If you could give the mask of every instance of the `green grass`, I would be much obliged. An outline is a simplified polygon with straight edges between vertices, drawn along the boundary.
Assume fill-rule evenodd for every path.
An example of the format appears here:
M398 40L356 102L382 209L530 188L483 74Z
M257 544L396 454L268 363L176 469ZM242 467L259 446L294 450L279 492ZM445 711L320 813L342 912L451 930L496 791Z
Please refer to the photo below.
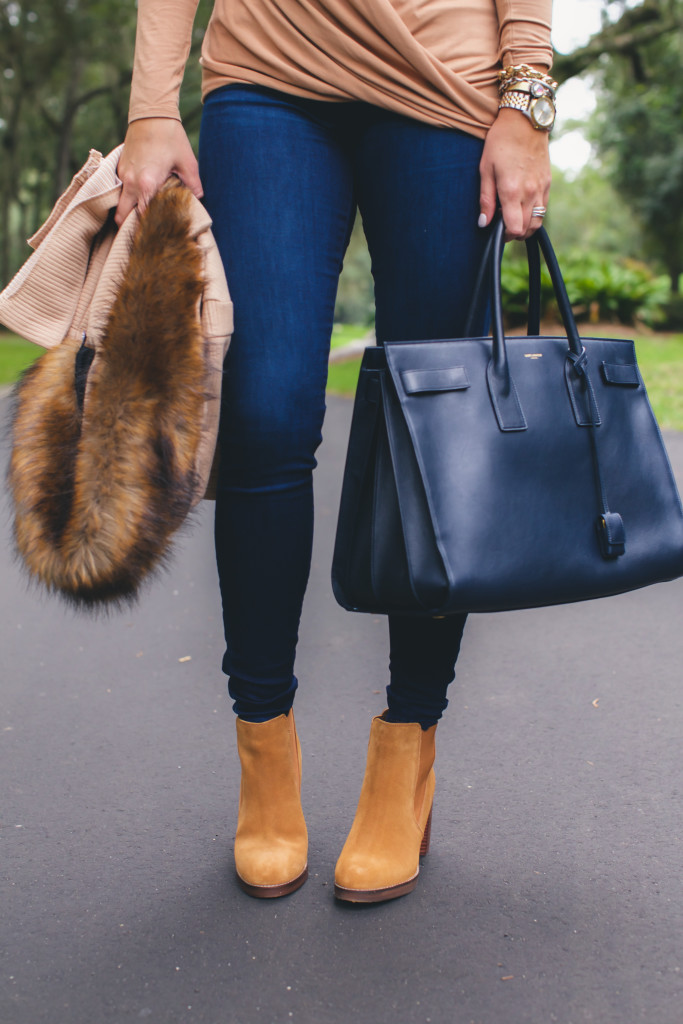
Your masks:
M335 348L354 340L360 339L366 336L371 328L357 324L347 324L335 323L333 329L331 343L331 347Z
M361 362L361 357L329 364L327 388L328 393L351 397L355 394Z
M659 336L655 335L635 337L639 364L657 419L663 428L683 430L683 334ZM0 385L12 384L23 370L45 350L9 333L0 333ZM329 365L328 392L352 397L355 391L361 359L356 359ZM358 325L336 325L333 337L334 347L364 335L367 329ZM610 327L595 328L595 334L610 336ZM618 335L628 336L624 329L619 329Z
M657 419L662 428L683 430L683 335L649 336L635 337L638 362ZM357 382L360 365L360 358L330 365L328 379L328 392L353 397ZM609 326L589 333L608 337L612 336ZM624 329L620 329L614 336L628 336ZM583 332L588 337L589 331L585 328Z
M42 348L26 341L11 333L0 331L0 385L4 385L14 383L20 373L39 355L44 351ZM336 348L349 342L364 337L370 328L362 325L352 324L335 324L332 337L332 347ZM344 391L355 391L356 379L351 380L348 369L344 369L341 373Z
M683 430L683 335L671 335L661 338L655 337L636 337L636 347L638 362L657 420L662 428Z
M14 383L23 370L27 368L44 349L13 334L0 332L0 386Z

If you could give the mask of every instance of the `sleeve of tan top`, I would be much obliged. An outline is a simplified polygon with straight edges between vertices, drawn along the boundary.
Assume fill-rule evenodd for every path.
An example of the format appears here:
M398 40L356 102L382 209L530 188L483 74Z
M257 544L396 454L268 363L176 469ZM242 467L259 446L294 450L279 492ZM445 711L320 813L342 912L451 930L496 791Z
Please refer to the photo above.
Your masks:
M156 116L180 119L178 100L183 76L191 45L193 24L199 0L138 0L138 11L135 54L129 108L129 122L142 118Z
M503 66L524 63L548 67L552 66L552 48L550 39L552 10L552 0L496 0L496 4L500 29L500 47L499 58Z

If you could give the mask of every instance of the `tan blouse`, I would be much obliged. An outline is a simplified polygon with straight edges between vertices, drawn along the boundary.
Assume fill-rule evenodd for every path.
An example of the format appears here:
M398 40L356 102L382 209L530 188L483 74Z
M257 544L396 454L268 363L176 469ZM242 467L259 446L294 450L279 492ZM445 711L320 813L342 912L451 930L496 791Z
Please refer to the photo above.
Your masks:
M304 97L334 101L362 100L433 124L459 128L482 138L497 114L496 70L503 64L551 65L550 27L552 0L216 0L202 48L203 95L227 83L254 83ZM191 41L192 24L199 0L139 0L137 37L129 120L155 116L178 118L178 96Z

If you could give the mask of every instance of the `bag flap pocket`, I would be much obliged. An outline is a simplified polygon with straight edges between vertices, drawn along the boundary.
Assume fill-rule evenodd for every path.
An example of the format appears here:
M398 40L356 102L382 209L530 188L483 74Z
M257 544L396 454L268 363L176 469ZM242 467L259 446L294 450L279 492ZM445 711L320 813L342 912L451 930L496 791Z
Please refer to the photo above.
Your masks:
M601 372L604 382L608 384L632 387L638 387L640 384L640 378L638 368L636 364L616 364L603 361L601 364Z
M420 369L404 370L400 372L401 383L406 394L414 394L426 392L461 390L469 388L470 384L465 366L452 366L443 368L429 369Z

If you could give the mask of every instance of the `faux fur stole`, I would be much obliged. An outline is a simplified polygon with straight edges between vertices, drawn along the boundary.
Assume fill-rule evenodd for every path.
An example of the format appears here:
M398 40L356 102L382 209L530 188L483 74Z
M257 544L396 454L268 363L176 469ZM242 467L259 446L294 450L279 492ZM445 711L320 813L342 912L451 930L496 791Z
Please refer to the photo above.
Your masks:
M134 599L142 582L167 559L172 536L191 508L207 370L198 310L203 287L201 251L190 233L189 191L179 184L164 188L150 203L134 237L126 271L110 311L101 341L94 349L69 338L43 355L27 371L16 388L12 427L13 448L7 477L14 506L14 532L17 550L30 577L81 608L95 608Z

